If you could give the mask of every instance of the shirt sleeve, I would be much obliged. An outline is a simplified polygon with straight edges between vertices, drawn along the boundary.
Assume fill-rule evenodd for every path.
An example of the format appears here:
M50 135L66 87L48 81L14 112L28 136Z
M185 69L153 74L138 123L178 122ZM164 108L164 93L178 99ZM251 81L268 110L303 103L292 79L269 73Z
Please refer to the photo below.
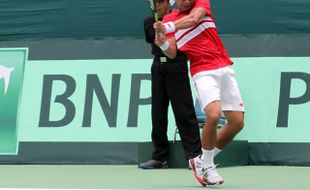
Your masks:
M211 16L212 16L210 2L209 0L196 0L194 7L195 8L201 8L205 9L206 13L206 15Z

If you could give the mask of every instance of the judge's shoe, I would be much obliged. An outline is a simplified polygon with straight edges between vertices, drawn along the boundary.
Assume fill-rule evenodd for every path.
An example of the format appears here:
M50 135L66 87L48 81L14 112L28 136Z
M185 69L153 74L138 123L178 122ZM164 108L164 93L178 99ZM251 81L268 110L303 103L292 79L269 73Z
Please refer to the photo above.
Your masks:
M153 160L153 159L146 162L142 163L139 164L139 168L146 169L153 169L168 168L168 163L165 159L164 161L158 160Z

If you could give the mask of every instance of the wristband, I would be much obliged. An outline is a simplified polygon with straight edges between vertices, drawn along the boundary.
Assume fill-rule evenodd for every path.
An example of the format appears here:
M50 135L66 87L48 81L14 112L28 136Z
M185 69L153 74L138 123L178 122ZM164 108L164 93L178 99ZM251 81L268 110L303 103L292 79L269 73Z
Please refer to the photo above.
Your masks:
M173 22L166 22L168 23L164 23L165 28L166 32L166 34L174 32L176 29L176 28Z
M166 51L169 47L169 45L170 45L168 40L167 40L164 42L165 43L159 46L162 51Z

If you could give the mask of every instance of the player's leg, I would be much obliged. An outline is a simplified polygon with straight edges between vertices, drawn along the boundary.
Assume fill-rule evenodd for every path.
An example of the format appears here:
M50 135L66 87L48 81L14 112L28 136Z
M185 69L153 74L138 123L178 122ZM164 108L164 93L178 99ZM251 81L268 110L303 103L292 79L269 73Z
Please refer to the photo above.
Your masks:
M236 78L234 70L230 66L222 69L225 74L222 79L222 86L221 95L222 105L222 109L227 120L227 125L222 128L218 131L217 147L221 149L225 148L242 129L244 125L244 107L243 103Z
M224 114L227 120L227 124L219 130L218 129L216 144L218 145L216 145L218 149L223 150L233 139L242 129L244 125L243 122L244 118L244 114L243 112L233 111L224 111Z
M202 145L203 149L208 150L212 150L215 148L216 144L217 128L218 122L221 116L221 105L220 101L215 101L208 104L208 105L205 109L206 119L207 117L205 125L203 129L202 136Z
M204 159L204 180L208 185L221 184L224 182L223 178L219 175L214 164L214 152L216 147L217 135L217 128L218 122L221 116L221 105L220 101L216 101L212 102L207 106L205 110L206 116L207 118L206 123L203 129L202 138L203 155Z
M216 70L212 71L208 71L204 72L198 74L193 77L197 92L197 96L202 107L206 115L206 122L202 134L202 141L204 164L204 176L203 178L206 184L211 185L216 184L220 184L224 182L221 176L217 172L213 161L214 157L214 151L216 144L217 128L218 122L221 116L220 90L221 80L220 82L221 73Z

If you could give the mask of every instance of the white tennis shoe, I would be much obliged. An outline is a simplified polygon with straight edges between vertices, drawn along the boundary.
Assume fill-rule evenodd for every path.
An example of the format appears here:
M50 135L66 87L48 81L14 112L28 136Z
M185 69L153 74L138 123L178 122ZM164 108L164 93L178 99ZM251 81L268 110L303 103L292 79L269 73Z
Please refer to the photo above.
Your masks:
M220 176L216 169L216 166L212 165L214 166L211 166L205 169L203 169L204 174L203 179L204 183L207 185L223 184L224 183L224 179Z
M194 174L194 176L202 186L206 186L206 184L203 179L204 174L203 167L203 160L201 155L198 156L194 158L190 159L189 160L189 165Z

